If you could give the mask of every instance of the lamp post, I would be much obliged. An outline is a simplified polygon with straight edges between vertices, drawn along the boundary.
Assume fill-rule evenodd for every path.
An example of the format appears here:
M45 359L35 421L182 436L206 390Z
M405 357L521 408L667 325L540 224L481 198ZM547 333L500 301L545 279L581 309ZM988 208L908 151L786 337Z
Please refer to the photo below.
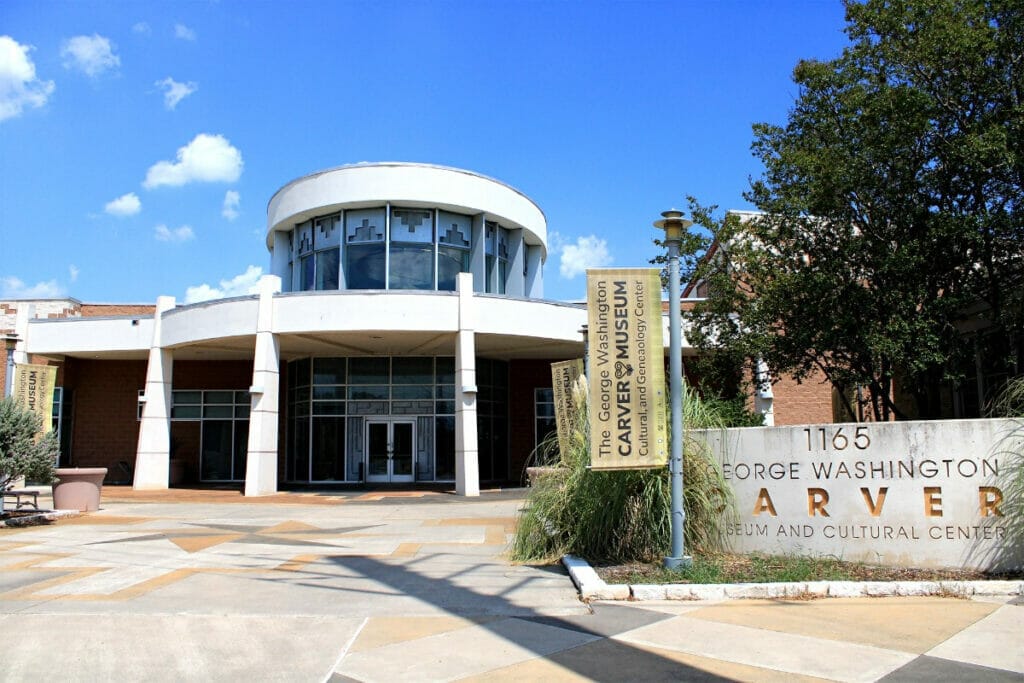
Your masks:
M665 231L664 242L668 248L669 270L671 426L670 474L671 480L671 554L663 559L664 566L669 569L690 567L692 558L684 554L684 531L685 513L683 507L683 462L682 458L683 424L682 414L683 404L683 380L682 367L679 253L683 231L694 223L682 218L683 213L674 209L662 213L663 220L654 222L654 226Z
M5 375L4 398L12 396L13 378L15 366L14 359L14 352L19 339L17 335L13 333L4 334L4 344L6 352L6 368Z

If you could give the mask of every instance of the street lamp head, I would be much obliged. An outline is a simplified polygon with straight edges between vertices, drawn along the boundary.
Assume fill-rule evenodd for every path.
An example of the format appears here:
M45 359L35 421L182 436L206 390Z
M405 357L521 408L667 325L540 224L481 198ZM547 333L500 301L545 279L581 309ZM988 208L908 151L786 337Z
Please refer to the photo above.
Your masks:
M5 333L3 336L4 342L4 346L5 350L9 352L15 350L17 342L19 341L18 335L14 333Z
M653 226L664 230L666 234L665 243L681 242L683 230L693 225L693 222L682 218L684 213L675 209L671 209L662 213L663 220L654 221Z

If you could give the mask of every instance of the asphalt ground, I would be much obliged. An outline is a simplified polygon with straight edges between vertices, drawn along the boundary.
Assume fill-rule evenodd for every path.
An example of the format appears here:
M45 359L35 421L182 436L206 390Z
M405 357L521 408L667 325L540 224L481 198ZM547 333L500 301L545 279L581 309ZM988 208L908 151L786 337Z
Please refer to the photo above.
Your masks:
M299 492L246 500L235 491L187 490L147 493L106 486L100 511L33 527L0 529L0 681L244 680L257 681L644 680L1024 681L1024 605L1021 598L962 599L938 597L606 603L583 604L561 566L535 567L511 564L504 555L524 492L486 492L478 499L463 499L438 491Z

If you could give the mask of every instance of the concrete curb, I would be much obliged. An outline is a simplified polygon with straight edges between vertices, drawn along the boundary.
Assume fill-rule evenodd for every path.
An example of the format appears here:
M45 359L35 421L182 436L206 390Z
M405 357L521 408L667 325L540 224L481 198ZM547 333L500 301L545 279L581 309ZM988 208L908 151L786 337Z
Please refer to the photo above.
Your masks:
M0 520L0 528L10 527L11 528L41 525L60 519L80 516L80 511L76 510L42 510L35 514L22 516L4 520Z
M583 559L567 555L562 560L582 600L616 600L649 601L679 600L694 601L717 601L735 599L774 599L800 597L866 597L952 595L961 597L982 596L1003 596L1024 595L1024 581L904 581L882 582L820 581L809 582L746 584L608 584L600 578L591 566Z

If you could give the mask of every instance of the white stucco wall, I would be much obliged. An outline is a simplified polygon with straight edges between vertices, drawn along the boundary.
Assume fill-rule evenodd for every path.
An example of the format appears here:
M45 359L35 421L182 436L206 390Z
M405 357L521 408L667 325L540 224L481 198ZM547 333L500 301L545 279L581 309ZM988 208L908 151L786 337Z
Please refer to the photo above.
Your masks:
M269 249L274 247L274 230L291 230L298 223L336 210L379 206L387 202L409 207L436 207L460 213L476 214L481 213L511 229L523 228L526 243L540 246L546 255L547 235L546 219L540 208L522 193L499 181L465 170L422 164L384 162L352 165L323 171L299 178L282 187L269 201L266 242Z

